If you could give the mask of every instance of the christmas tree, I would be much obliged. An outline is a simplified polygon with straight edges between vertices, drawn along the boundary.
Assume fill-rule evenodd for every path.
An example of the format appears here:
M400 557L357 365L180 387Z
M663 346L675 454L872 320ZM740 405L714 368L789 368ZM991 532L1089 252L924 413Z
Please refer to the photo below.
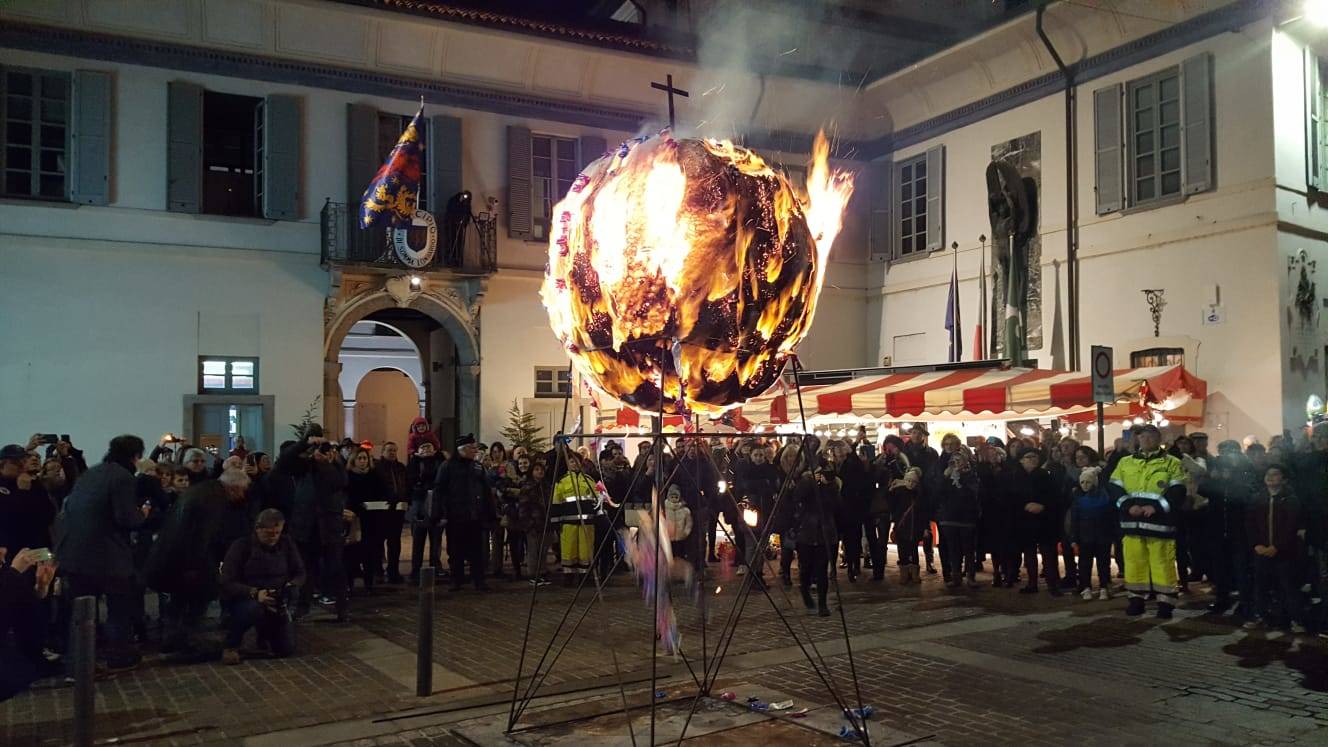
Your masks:
M523 413L514 398L509 414L509 424L501 430L501 434L511 449L523 446L528 454L543 452L549 448L547 443L540 434L542 429L536 424L534 415L530 413Z

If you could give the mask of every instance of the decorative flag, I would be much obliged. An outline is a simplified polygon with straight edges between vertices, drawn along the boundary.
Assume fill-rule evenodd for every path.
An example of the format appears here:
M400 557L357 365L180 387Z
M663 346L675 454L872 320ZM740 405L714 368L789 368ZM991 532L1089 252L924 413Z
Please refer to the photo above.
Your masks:
M423 113L423 102L420 108L398 140L388 157L364 191L360 213L361 227L370 228L385 220L388 227L397 228L409 227L412 223L417 204L421 175L421 151L422 147L419 126Z
M959 362L962 358L962 333L960 315L957 260L950 280L944 328L949 332L949 362Z

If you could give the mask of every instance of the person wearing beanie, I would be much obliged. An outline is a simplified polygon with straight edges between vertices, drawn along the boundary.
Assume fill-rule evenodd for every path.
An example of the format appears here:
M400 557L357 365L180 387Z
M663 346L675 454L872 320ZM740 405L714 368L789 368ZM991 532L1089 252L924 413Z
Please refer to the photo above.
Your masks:
M1186 474L1180 460L1160 448L1161 438L1158 429L1150 424L1134 429L1138 452L1120 459L1112 473L1111 486L1116 496L1125 558L1125 584L1130 598L1126 614L1133 617L1144 614L1146 595L1155 594L1157 601L1157 618L1171 619L1176 601L1177 574L1176 555L1176 517L1185 498Z
M1078 552L1079 572L1077 576L1079 593L1084 600L1091 600L1093 596L1091 570L1096 562L1099 579L1099 599L1106 600L1111 598L1110 556L1119 531L1114 501L1105 487L1100 484L1100 470L1096 467L1085 467L1080 472L1076 494L1070 510L1070 537Z
M418 453L419 446L424 443L431 443L435 452L442 452L441 443L437 435L431 430L427 419L423 417L416 417L412 422L408 436L406 446L407 453L413 455Z
M84 473L75 484L65 503L63 533L55 549L66 583L66 596L71 599L81 596L105 596L108 616L104 629L106 641L105 653L108 669L127 670L137 666L141 658L131 647L129 641L135 604L132 598L134 562L130 540L132 532L143 525L147 511L141 508L136 498L134 474L137 462L144 455L145 445L140 437L124 434L111 440L104 460Z

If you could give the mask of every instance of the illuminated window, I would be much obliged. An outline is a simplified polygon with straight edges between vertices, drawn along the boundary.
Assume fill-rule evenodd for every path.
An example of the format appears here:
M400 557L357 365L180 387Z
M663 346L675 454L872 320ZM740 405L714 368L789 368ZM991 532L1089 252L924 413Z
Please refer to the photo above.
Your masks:
M200 394L228 393L251 394L258 394L258 358L248 358L204 356L199 358L199 381L198 390Z

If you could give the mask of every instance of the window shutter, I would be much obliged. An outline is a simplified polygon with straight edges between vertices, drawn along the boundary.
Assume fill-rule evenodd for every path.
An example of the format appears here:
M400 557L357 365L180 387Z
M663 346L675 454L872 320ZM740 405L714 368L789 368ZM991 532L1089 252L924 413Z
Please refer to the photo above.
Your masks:
M257 191L262 195L261 215L265 218L275 220L296 220L299 216L300 151L300 105L295 97L284 95L269 95L261 103L261 153L263 162L259 171L262 182Z
M1323 112L1321 82L1318 56L1307 46L1304 50L1305 109L1305 149L1306 181L1309 189L1322 190L1325 186L1320 174L1324 168L1321 145L1323 124L1322 119Z
M1118 84L1094 90L1095 191L1096 195L1096 211L1099 215L1120 210L1123 206L1123 159L1122 136L1122 86Z
M347 207L357 227L359 207L364 191L381 165L381 156L378 152L378 112L374 107L360 104L348 104L347 145Z
M944 248L944 195L945 181L944 146L935 146L927 151L925 161L927 169L926 223L927 237L926 251L930 252Z
M1183 166L1183 193L1190 194L1209 190L1214 187L1212 125L1212 95L1211 54L1204 53L1185 60L1181 65L1181 90Z
M531 134L528 128L517 126L507 126L508 160L508 234L510 238L529 239L532 234L532 171Z
M592 135L580 137L579 154L580 157L579 168L582 172L591 162L600 158L607 150L607 142L604 137Z
M71 202L106 206L109 202L109 185L112 79L108 72L79 70L74 72L73 85L71 136L71 172L69 182L69 198Z
M201 211L202 180L203 88L195 84L179 81L168 82L168 116L167 209L171 211L197 213Z
M429 139L426 149L429 161L429 193L434 215L441 217L452 197L463 190L462 169L462 119L447 115L435 115L430 118Z
M891 188L894 175L894 167L890 160L871 162L866 172L868 182L869 198L867 202L867 218L869 253L870 258L874 260L888 260L891 256L894 232L890 218L894 213L891 203L893 192Z

